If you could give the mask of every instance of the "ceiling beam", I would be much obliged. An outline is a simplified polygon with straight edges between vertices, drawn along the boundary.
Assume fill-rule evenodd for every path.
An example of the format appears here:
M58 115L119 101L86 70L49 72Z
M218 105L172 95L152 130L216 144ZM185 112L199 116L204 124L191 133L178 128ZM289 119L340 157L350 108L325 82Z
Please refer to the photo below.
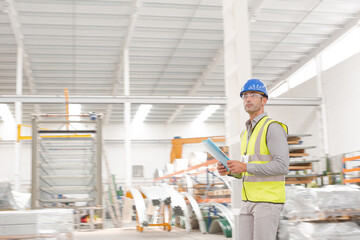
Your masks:
M284 74L280 80L284 80L291 76L291 75L297 71L310 61L312 59L323 52L325 49L331 45L342 36L351 30L359 25L360 21L360 11L357 15L357 18L355 18L351 20L345 24L344 28L341 29L335 32L332 36L332 38L327 40L320 44L320 47L315 49L310 53L309 53L305 59L304 59L298 64L285 74Z
M257 0L253 1L254 4L253 5L249 10L249 17L251 22L256 22L257 16L257 15L259 12L263 3L264 3L264 0Z
M224 52L223 46L218 52L215 57L213 57L211 62L205 67L205 71L203 71L202 75L197 79L190 91L189 89L188 96L190 96L194 94L194 93L198 91L198 90L204 83L204 82L215 69L222 58L223 58ZM184 107L184 105L179 105L174 111L167 121L167 124L169 124L173 122L173 121L178 115Z
M344 27L342 24L321 23L314 22L303 22L298 25L300 26L309 28L313 28L332 29L340 29ZM295 24L297 23L293 21L289 21L271 20L257 20L255 24L262 24L274 26L275 25L290 25Z
M227 102L224 97L185 97L177 96L179 97L157 96L131 96L127 97L123 96L70 96L69 99L69 103L74 104L123 104L129 102L135 104L168 104L201 105L214 104L223 105ZM16 101L19 101L25 104L65 104L65 97L61 95L25 95L21 96L11 95L0 95L0 102L5 103L12 103Z
M199 7L201 2L201 0L198 0L196 6L195 5L192 11L191 16L187 17L186 24L183 31L180 36L176 39L174 39L175 44L171 51L170 55L166 63L162 69L161 75L159 77L155 85L151 91L152 95L156 91L159 84L162 79L163 78L168 67L170 62L171 62L174 57L174 55L181 43L187 42L189 40L184 39L185 33L186 35L187 30L191 24L193 19L194 18ZM203 41L206 39L202 40Z
M18 47L21 47L23 50L23 58L24 62L23 66L25 74L28 80L29 88L31 94L36 94L34 83L34 78L33 80L30 64L23 41L24 37L21 30L21 25L18 19L18 12L16 9L14 0L5 0L6 3L4 12L7 12L9 16L10 22L15 38Z
M19 22L18 16L18 12L16 9L14 0L5 0L6 3L4 12L7 12L10 20L11 27L13 31L18 48L22 48L23 65L22 63L23 69L20 71L24 71L28 84L30 93L32 94L36 94L36 91L34 81L32 74L31 65L29 60L28 57L23 40L24 40L24 35L22 34L20 20ZM39 112L39 106L35 104L35 111Z
M280 44L281 44L284 39L295 30L297 26L313 12L323 1L324 0L318 0L309 10L305 12L301 18L296 22L291 27L279 40L277 43L276 43L267 51L265 53L262 57L262 59L265 59L268 55L272 53L275 48ZM262 62L263 61L259 61L253 68L254 68Z
M135 104L150 104L181 105L210 105L214 104L219 105L226 105L226 97L199 97L179 96L175 97L163 96L131 96L127 97L121 96L71 96L69 99L69 103L74 104L123 104L127 102ZM27 104L64 104L66 100L64 96L60 95L24 95L20 96L12 95L0 95L0 103L13 103L17 101ZM268 106L317 106L321 104L321 98L276 98L274 99L269 99L267 103ZM241 101L240 97L238 101Z

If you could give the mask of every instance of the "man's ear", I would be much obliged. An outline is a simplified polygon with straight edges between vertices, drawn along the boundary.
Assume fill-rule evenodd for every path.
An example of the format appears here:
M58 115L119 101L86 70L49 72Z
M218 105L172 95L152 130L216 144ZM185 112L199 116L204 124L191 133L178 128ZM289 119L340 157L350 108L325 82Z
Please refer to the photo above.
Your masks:
M268 99L265 97L263 97L262 100L262 104L265 105L266 104Z

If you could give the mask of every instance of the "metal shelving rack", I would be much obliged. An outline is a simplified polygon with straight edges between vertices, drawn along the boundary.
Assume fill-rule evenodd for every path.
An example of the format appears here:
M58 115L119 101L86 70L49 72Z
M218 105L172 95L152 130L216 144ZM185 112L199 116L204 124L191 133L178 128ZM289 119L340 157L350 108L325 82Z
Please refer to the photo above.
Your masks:
M32 134L32 192L31 205L32 209L51 207L68 207L72 208L89 207L101 207L102 203L101 157L102 153L102 114L97 114L95 119L90 121L90 115L79 115L82 119L86 118L89 120L72 121L66 120L52 120L69 115L59 115L44 114L40 115L33 115ZM69 126L70 122L86 124L93 127L91 130L69 130ZM67 123L67 130L44 130L39 126L45 124L60 124L60 128ZM95 213L102 217L101 209Z
M342 158L343 168L342 179L344 184L349 183L360 183L360 179L359 174L357 174L354 176L352 176L349 174L350 172L355 174L355 172L360 172L360 165L356 164L356 167L354 167L350 168L346 163L348 162L359 161L358 163L360 164L360 156L355 156L353 157L344 157Z
M289 134L288 137L289 154L290 158L290 164L289 168L290 172L289 174L285 176L285 184L308 184L310 183L319 176L318 174L308 173L305 174L304 171L308 170L312 170L312 166L314 162L319 162L319 160L311 159L313 160L306 159L302 159L309 156L309 154L305 152L308 149L317 148L314 146L302 146L303 140L302 142L302 137L307 137L312 135L310 134ZM295 173L299 171L304 173L298 174Z

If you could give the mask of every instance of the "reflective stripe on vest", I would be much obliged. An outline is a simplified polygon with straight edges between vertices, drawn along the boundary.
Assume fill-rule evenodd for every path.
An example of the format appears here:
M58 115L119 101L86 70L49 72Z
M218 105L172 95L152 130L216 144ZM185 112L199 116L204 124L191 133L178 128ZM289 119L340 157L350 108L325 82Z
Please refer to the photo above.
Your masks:
M285 175L271 176L258 176L245 172L243 175L243 182L242 197L243 201L263 202L280 203L285 203ZM248 136L246 129L241 136L241 156L248 155L248 163L255 164L265 164L273 160L268 149L266 141L266 138L269 125L274 122L279 123L287 133L287 126L280 122L273 120L266 116L261 119L255 126L248 142Z

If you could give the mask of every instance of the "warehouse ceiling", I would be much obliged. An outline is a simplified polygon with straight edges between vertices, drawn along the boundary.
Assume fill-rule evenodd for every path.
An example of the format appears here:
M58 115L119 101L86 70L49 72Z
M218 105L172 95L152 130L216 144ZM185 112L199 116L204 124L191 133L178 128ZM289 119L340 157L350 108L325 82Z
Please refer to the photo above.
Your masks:
M129 58L130 96L153 96L225 97L224 80L222 0L217 0L78 0L0 0L0 95L16 95L17 45L24 46L24 74L23 95L64 95L64 88L68 89L70 98L74 96L124 96L123 72L124 60L123 56L124 50L128 48ZM270 89L285 78L327 42L331 41L352 22L359 20L360 0L249 0L250 29L253 76L264 80ZM164 123L191 122L206 106L201 104L197 105L185 105L169 104L165 103L154 105L146 121ZM82 112L98 112L105 113L106 121L112 123L123 121L123 104L82 104ZM23 122L29 122L31 113L65 113L65 104L23 104ZM224 122L224 105L209 118L208 122ZM132 117L140 105L132 104ZM14 105L10 103L10 109L14 114Z

